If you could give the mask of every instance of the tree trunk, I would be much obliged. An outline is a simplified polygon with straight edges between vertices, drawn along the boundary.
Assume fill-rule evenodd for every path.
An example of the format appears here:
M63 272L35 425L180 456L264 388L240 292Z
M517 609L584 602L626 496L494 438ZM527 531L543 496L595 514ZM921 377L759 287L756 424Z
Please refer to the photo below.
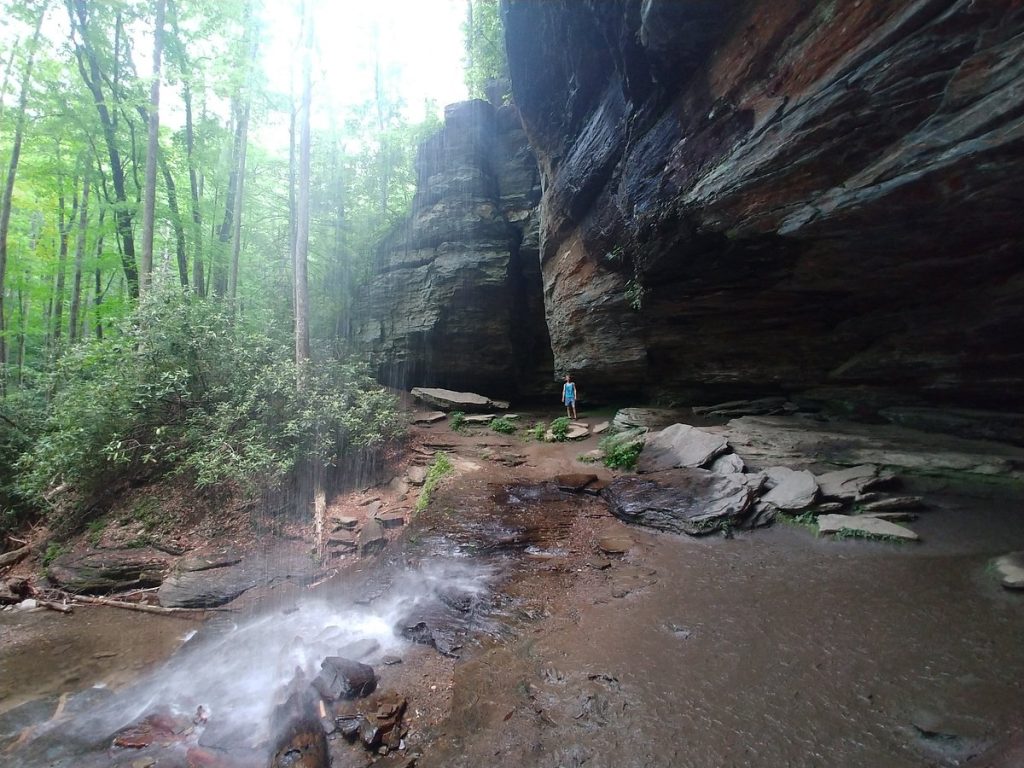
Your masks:
M195 139L193 122L191 89L187 79L183 85L183 97L185 108L186 149L189 174L191 214L192 218L194 242L193 255L192 282L195 292L200 296L205 296L205 289L203 257L203 232L200 202L200 192L194 154Z
M294 269L296 289L295 326L295 358L299 368L299 378L296 385L301 389L304 385L304 370L310 356L308 282L308 249L310 218L310 201L311 83L313 30L310 6L312 0L304 0L303 5L303 29L302 90L299 120L299 161L298 166L296 239L294 254Z
M236 189L232 221L233 227L232 238L232 257L228 285L228 297L233 300L237 298L237 291L241 242L241 223L243 208L246 156L247 152L247 133L251 103L251 95L247 94L240 119L241 127L241 140L239 148Z
M175 234L177 267L178 267L179 280L183 288L189 288L189 273L187 261L187 250L186 235L177 200L176 186L165 157L161 151L159 159L159 164L166 188L168 204L170 210L172 226Z
M74 227L78 205L77 188L74 193L70 216L65 213L65 199L62 192L58 198L58 218L59 240L56 285L54 296L53 315L54 324L52 335L55 355L59 355L59 347L63 325L63 308L66 278L66 265L71 231ZM74 183L77 187L77 179Z
M141 290L148 290L152 279L154 238L156 181L159 149L159 109L162 54L164 32L165 0L156 0L156 15L154 33L152 78L148 119L148 134L146 168L143 207L143 229ZM187 272L185 283L187 287ZM179 253L179 260L183 257ZM177 228L180 229L180 220ZM165 178L169 175L165 172Z
M87 233L87 211L90 188L90 180L87 173L83 182L81 204L79 212L79 221L75 252L72 292L69 316L69 340L73 342L77 339L79 330L78 326L81 304L82 272Z
M136 263L133 230L133 213L129 206L126 192L124 170L117 142L115 121L108 108L102 85L102 75L97 54L88 39L88 21L87 0L65 0L71 26L72 37L79 73L93 97L99 118L110 163L110 172L116 200L116 222L121 254L122 266L127 283L129 296L136 300L139 295L139 275ZM115 70L114 80L116 92L117 74ZM76 31L81 41L75 39Z
M6 291L5 280L8 256L8 238L14 185L25 127L28 95L34 59L45 11L45 5L37 19L23 76L21 82L15 131L4 188L0 200L0 397L6 396L6 368L7 356L4 321L4 298Z

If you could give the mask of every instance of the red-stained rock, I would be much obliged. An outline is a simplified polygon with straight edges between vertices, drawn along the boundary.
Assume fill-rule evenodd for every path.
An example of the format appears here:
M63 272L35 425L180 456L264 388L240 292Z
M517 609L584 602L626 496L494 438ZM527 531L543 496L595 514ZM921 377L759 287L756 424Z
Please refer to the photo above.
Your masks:
M697 398L854 385L889 392L896 401L924 396L967 403L1024 405L1024 360L1019 351L1024 287L1019 256L1024 237L1019 180L1024 176L1024 124L1018 95L1024 84L1024 9L1016 0L873 0L830 4L783 0L731 3L691 0L508 2L503 3L513 94L544 177L540 242L547 316L556 370L572 370L590 390L667 392Z

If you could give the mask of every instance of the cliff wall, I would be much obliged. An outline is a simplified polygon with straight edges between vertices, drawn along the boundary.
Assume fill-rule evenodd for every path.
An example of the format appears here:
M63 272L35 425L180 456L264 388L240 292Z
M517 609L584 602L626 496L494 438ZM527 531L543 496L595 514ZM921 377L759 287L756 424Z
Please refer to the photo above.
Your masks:
M551 389L552 361L544 315L540 271L536 209L540 194L538 170L514 108L495 109L487 102L476 100L448 106L443 129L420 147L417 162L417 190L409 220L384 240L376 254L372 279L359 298L355 311L354 344L369 354L381 381L401 388L436 386L484 392L492 396L524 396Z
M502 0L514 99L543 175L540 242L544 300L556 370L573 370L589 391L659 394L695 401L770 391L859 390L885 399L1024 406L1024 9L1020 0L871 0L819 2L804 0Z

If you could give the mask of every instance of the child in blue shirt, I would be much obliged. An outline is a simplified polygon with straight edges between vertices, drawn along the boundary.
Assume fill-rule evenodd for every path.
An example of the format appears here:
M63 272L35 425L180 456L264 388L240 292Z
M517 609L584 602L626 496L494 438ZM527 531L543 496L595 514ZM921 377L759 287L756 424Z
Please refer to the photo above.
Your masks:
M575 402L577 398L576 387L571 375L566 374L563 389L562 400L567 410L567 416L575 420L577 418Z

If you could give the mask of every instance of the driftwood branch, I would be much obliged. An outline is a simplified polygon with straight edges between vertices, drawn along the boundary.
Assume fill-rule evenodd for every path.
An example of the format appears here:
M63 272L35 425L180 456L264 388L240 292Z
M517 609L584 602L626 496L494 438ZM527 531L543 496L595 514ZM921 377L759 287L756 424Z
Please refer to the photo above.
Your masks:
M209 611L233 611L229 608L170 608L139 603L126 602L107 598L93 597L82 595L74 595L70 598L77 602L113 607L158 615L175 616L183 618L193 618L195 614L200 614Z
M0 556L0 568L6 567L17 563L29 554L31 549L28 545L4 554Z
M51 610L65 614L71 614L73 609L72 606L64 603L59 603L43 600L37 600L37 604L42 607Z

